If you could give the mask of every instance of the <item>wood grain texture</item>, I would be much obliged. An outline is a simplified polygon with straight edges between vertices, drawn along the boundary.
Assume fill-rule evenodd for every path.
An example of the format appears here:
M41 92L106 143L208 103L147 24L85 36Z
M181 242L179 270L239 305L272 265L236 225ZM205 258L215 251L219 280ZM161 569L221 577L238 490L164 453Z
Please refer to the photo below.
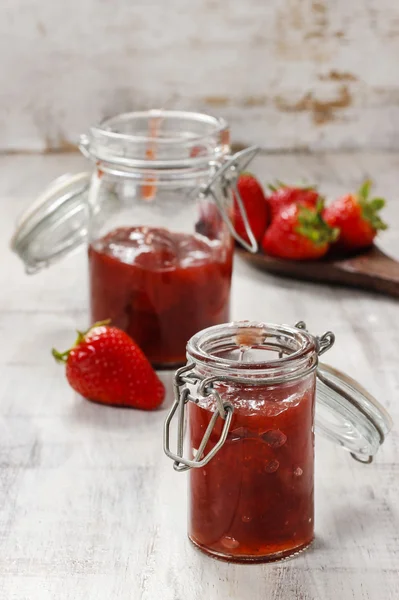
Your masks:
M339 448L319 438L316 445L316 541L311 550L286 563L261 566L235 566L208 559L191 547L186 537L186 475L175 473L162 451L162 427L170 397L163 409L151 414L98 406L77 398L68 387L58 366L51 361L50 346L67 347L72 337L72 329L86 324L86 258L83 249L50 270L31 277L25 276L18 259L9 252L7 244L17 215L50 179L66 171L83 170L84 160L74 155L37 157L0 157L0 328L2 336L0 355L0 600L243 600L396 600L399 596L399 437L395 427L371 467L360 465ZM254 269L238 258L234 269L233 317L292 323L302 318L316 334L332 328L338 338L335 346L328 354L328 363L355 376L388 408L397 423L399 382L397 358L399 333L397 301L370 293L282 279ZM376 175L377 192L391 199L386 216L392 227L380 239L383 250L399 258L399 203L396 197L399 155L316 155L259 157L253 169L265 179L296 181L302 177L321 183L324 194L331 196L356 187L365 175Z
M268 272L296 279L342 285L376 291L399 299L399 262L384 253L375 245L369 250L350 257L341 258L326 258L322 260L304 261L295 261L275 258L265 254L261 250L254 255L240 247L237 251L243 259L257 267Z
M62 3L46 0L34 4L26 0L3 1L0 28L0 46L2 58L0 116L0 150L50 151L55 149L72 150L79 134L103 118L117 112L162 107L201 110L223 116L232 124L234 141L246 144L256 143L270 149L371 148L399 149L399 7L395 0L282 0L272 2L229 0L228 5L220 0L120 0L116 6L103 0L69 0L67 12Z

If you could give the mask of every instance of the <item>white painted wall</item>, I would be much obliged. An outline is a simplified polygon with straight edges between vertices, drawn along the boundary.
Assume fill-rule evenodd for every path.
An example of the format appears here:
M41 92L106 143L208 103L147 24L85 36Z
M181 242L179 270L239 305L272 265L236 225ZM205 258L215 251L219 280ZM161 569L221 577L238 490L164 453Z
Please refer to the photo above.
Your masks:
M353 148L364 147L399 149L399 5L397 0L70 0L2 0L0 10L0 150L26 150L39 151L68 148L89 125L118 111L164 106L202 110L224 116L232 123L233 139L239 143L259 143L267 148Z

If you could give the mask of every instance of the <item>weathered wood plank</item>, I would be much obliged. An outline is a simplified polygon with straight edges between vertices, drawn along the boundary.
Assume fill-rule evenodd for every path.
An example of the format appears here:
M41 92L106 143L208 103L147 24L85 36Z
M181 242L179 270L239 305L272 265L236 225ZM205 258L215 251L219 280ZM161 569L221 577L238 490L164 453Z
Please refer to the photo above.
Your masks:
M1 600L184 600L240 600L247 597L256 600L396 600L399 596L399 513L397 501L399 482L399 434L394 430L370 468L354 462L347 454L322 439L317 439L316 482L317 539L312 549L290 562L261 566L236 566L207 559L191 547L186 538L186 476L175 472L161 450L161 434L166 408L151 414L100 407L77 398L66 384L58 366L53 363L48 350L52 345L65 346L71 341L72 329L85 323L86 269L84 250L42 274L28 278L6 247L16 216L49 179L66 171L86 168L83 160L73 155L60 156L0 158L0 201L2 207L0 261L0 329L3 341L0 347L0 592ZM395 300L357 291L283 280L254 270L238 259L234 275L233 316L291 323L304 318L315 333L332 328L338 341L327 357L331 364L355 375L391 412L395 420L399 419L397 358L399 347L398 305ZM268 156L258 158L254 170L265 179L297 180L302 177L322 183L326 194L333 196L357 185L365 174L376 174L377 190L393 200L386 213L393 226L382 239L384 249L399 257L399 204L395 197L399 159L397 155L374 154L370 155Z
M68 16L56 2L44 0L35 9L25 0L5 3L0 29L0 47L2 51L0 125L0 150L71 150L79 134L104 117L119 112L165 106L171 108L200 110L225 116L232 125L235 140L244 144L258 143L270 149L371 148L398 149L399 113L398 57L399 49L399 10L394 0L284 0L269 2L232 0L227 4L213 0L186 0L118 2L118 11L107 2L70 0Z

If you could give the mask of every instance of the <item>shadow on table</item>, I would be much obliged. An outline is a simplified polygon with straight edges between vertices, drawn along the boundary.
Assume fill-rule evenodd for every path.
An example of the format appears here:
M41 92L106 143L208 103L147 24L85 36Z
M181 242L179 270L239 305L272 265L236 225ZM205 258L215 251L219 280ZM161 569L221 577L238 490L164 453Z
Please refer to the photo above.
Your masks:
M171 384L168 386L169 374L163 377L162 373L160 377L164 384L166 389L166 396L162 406L158 409L151 411L147 411L119 406L110 406L87 400L76 394L72 405L68 415L69 419L77 426L80 425L92 429L107 430L129 430L133 428L145 429L146 427L162 425L171 406L173 394Z

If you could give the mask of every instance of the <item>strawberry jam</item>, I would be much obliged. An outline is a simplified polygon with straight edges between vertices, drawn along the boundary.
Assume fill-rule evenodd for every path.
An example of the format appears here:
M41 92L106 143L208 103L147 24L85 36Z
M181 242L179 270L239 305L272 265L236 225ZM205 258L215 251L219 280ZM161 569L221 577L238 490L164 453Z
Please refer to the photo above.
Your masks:
M91 244L89 250L91 301L91 322L111 319L112 324L126 331L138 344L155 367L171 367L185 362L185 350L188 339L197 331L229 320L229 303L232 266L232 243L208 238L199 234L174 233L162 228L138 227L117 229Z
M238 383L233 385L218 384L217 388L224 402L229 402L234 406L234 410L228 436L223 446L206 466L190 470L190 499L189 536L193 543L205 552L218 558L236 562L261 562L280 559L300 551L311 543L314 533L314 437L313 430L315 377L313 373L294 382L272 386L244 387ZM192 455L196 452L215 409L214 403L208 399L200 399L199 404L189 403L189 421ZM205 455L218 443L224 421L219 417L206 448Z

